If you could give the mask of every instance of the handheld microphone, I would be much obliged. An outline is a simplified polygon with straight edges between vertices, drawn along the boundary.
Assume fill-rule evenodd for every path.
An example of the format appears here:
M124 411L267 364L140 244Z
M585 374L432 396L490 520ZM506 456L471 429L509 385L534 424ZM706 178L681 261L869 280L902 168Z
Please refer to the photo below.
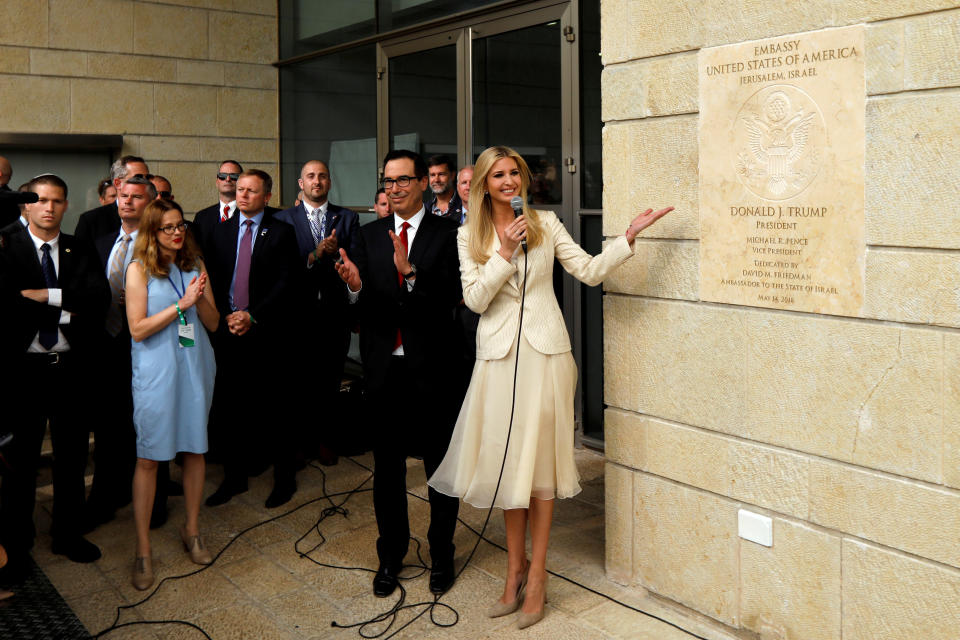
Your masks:
M523 212L523 207L524 203L523 199L519 196L515 196L511 199L510 204L514 212L515 218L519 217ZM521 242L522 248L525 254L527 250L527 242L525 238Z

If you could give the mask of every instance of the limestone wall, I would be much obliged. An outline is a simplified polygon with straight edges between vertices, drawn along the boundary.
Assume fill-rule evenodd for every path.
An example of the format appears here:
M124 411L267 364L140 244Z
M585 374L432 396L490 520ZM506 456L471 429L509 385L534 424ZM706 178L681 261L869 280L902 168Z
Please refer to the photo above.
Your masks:
M123 134L123 152L144 156L153 172L170 178L178 200L188 212L211 204L216 198L214 175L218 161L230 157L276 175L278 164L277 70L270 65L277 57L277 0L2 0L0 6L0 130L5 133L88 133Z
M607 572L615 581L644 587L733 627L791 640L956 639L960 625L960 302L960 8L955 0L759 2L755 0L602 1L605 235L617 235L640 206L674 204L678 209L638 240L636 256L605 284L605 346L607 482ZM697 50L706 47L863 22L866 26L865 300L860 317L836 317L702 302L698 298L698 123ZM769 548L738 538L737 512L741 507L773 517L773 546Z

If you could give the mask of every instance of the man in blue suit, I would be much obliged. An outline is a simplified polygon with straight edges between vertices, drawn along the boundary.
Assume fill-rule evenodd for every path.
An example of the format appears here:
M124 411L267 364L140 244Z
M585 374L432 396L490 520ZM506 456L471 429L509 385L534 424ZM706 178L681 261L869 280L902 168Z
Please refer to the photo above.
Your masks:
M276 219L287 223L295 229L302 275L298 301L303 310L304 334L311 337L303 346L303 352L295 379L299 385L296 391L296 407L301 419L297 422L303 430L298 435L298 443L302 451L315 455L322 464L335 464L337 460L332 429L337 422L336 405L344 364L350 341L349 305L345 288L334 266L340 247L350 250L359 227L358 215L351 210L329 203L328 196L331 186L330 172L325 162L311 159L303 165L298 183L303 193L301 204L276 214Z

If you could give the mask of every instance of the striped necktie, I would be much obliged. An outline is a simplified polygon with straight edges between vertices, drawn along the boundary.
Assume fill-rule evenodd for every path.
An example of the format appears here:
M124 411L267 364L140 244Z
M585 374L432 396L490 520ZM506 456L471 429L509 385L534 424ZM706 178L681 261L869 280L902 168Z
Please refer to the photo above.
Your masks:
M124 310L122 306L122 300L124 280L124 268L129 247L132 237L122 231L119 240L119 245L114 253L114 257L110 264L108 275L108 281L110 286L112 299L108 312L106 322L106 329L111 336L116 337L122 329Z

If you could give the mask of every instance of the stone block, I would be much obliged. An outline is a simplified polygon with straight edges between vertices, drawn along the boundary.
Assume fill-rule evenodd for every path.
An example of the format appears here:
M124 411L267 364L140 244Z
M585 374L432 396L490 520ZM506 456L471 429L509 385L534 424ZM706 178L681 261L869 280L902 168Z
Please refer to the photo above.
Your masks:
M646 87L645 116L660 116L677 114L694 113L698 112L698 86L697 57L696 53L684 53L654 58L644 63L643 68Z
M156 120L158 133L178 135L217 135L218 96L218 88L192 85L164 85L156 87Z
M159 136L141 136L140 141L140 154L149 162L161 160L196 161L199 155L199 143L197 138L187 137Z
M605 402L613 406L717 431L736 433L741 430L745 414L745 389L747 369L745 311L608 295L604 299L604 360Z
M148 83L91 79L73 79L71 83L71 131L76 132L105 133L154 133L154 86Z
M904 20L905 66L905 89L922 89L942 87L956 87L960 82L960 65L957 60L956 52L960 47L960 9L956 9L912 17Z
M0 57L3 61L3 72L6 74L21 74L25 75L30 73L30 66L31 62L30 57L31 52L28 48L0 46ZM0 41L4 41L1 36Z
M635 518L634 523L634 572L645 588L667 597L731 626L738 626L739 547L737 529L737 507L735 503L719 497L691 489L638 472L634 477Z
M276 139L255 139L239 138L211 137L200 139L200 151L199 159L216 163L228 158L236 160L242 163L249 162L256 162L275 163L278 157L278 144Z
M814 523L956 567L960 567L960 544L956 533L960 530L960 496L957 492L824 461L810 461L810 521Z
M841 640L841 539L803 525L778 518L773 519L773 546L768 548L746 540L740 539L740 554L741 622L743 626L760 633L765 625L778 627L784 633L783 637L807 640Z
M128 52L133 52L134 3L126 0L86 0L80 3L73 0L49 0L49 42L54 46L67 46L74 50ZM175 39L171 45L177 44Z
M213 60L267 64L278 59L277 21L275 17L216 12L209 15L210 30L209 57Z
M656 475L722 495L728 495L730 467L729 463L731 444L730 440L691 428L671 424L650 417L647 421L646 445L647 449L647 463L644 470Z
M135 3L133 31L134 53L174 56L181 58L205 59L208 55L208 40L207 11L196 9L154 4Z
M853 540L845 540L843 544L843 640L918 640L954 640L957 636L957 629L960 625L960 573L948 569Z
M604 282L604 290L613 292L662 298L689 300L697 300L699 275L698 271L699 257L698 245L694 242L647 239L635 240L634 255L613 272Z
M48 0L6 0L0 4L0 42L6 45L36 46L41 47L48 45ZM15 73L20 72L7 67L7 58L4 57L3 71L7 73Z
M603 69L601 77L602 118L603 122L641 118L645 116L645 102L646 84L644 80L644 62L630 62L607 66Z
M867 103L866 122L866 169L865 200L866 241L868 245L884 245L941 248L960 248L960 217L945 214L943 205L954 201L960 178L960 121L954 115L960 111L960 92L943 92L871 98Z
M943 456L943 466L944 484L956 488L960 488L960 365L960 336L953 333L945 333L944 338L944 385L943 408L944 423L943 430L944 443Z
M605 466L605 478L604 482L605 498L605 566L608 578L620 584L629 585L633 580L633 473L628 469L608 462Z
M218 127L219 135L256 138L278 138L277 96L276 92L270 91L246 89L220 89Z
M233 0L232 7L234 11L258 14L262 15L277 16L277 2L274 0Z
M646 461L646 417L612 408L607 408L604 415L604 428L605 456L608 461L639 470L645 469Z
M83 52L77 52L49 49L32 49L30 53L30 75L63 76L73 76L82 77L86 75L87 65L87 54Z
M177 64L177 79L178 83L217 85L219 86L224 84L224 63L186 60L179 60Z
M650 207L675 206L675 210L643 233L641 237L699 239L698 179L698 148L697 115L682 115L673 117L657 118L605 125L602 136L604 184L603 197L603 231L605 236L614 236L622 233L637 214Z
M187 162L162 161L151 163L152 170L166 177L171 181L177 201L183 208L190 218L198 210L208 206L216 201L216 193L214 175L216 168L204 163Z
M8 132L54 132L61 133L69 131L70 123L70 80L59 78L43 78L24 76L0 75L0 111L3 115L3 129Z
M746 421L738 435L758 441L936 482L940 480L941 470L938 451L940 438L941 340L937 332L805 316L755 312L747 315Z
M886 250L879 248L866 252L866 283L863 316L872 318L955 327L960 326L960 300L957 293L960 289L960 256L950 253L904 250Z
M886 0L879 2L872 0L848 0L850 1L835 4L836 18L837 22L848 24L862 22L870 22L942 10L956 6L955 0Z
M88 76L95 77L124 80L133 80L171 83L176 81L177 71L177 61L172 59L147 56L103 53L88 53Z
M903 21L896 20L867 25L866 35L865 69L867 94L870 95L902 91L904 87L904 26Z
M738 500L803 519L807 518L809 501L809 458L769 447L751 444L731 439L728 451L729 487L722 493Z
M228 86L261 89L278 89L278 70L271 65L232 63L224 63L224 84Z

